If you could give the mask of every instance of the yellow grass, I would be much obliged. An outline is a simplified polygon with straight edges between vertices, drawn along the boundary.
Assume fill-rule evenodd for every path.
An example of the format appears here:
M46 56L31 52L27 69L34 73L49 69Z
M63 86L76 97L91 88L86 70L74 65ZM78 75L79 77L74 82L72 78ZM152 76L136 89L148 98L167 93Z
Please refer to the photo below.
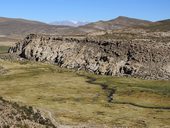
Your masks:
M46 64L31 62L12 62L0 60L0 65L9 71L4 75L0 75L0 95L6 99L19 102L19 103L31 105L38 108L43 111L48 115L50 112L57 122L70 125L83 123L88 124L88 123L101 126L105 125L109 127L117 126L140 127L149 127L154 128L158 127L169 126L170 124L169 117L170 119L170 110L159 109L145 108L146 107L170 107L170 103L169 88L170 88L169 81L149 81L137 79L127 78L122 78L102 76L98 76L82 72L77 72L69 70L58 68L57 66ZM116 88L116 94L113 95L113 103L108 103L108 90L103 90L100 84L107 84L109 88ZM96 81L92 81L93 84L87 82L88 80L86 76L96 78ZM126 102L127 104L121 104L122 102ZM138 105L139 106L132 105L134 104ZM128 104L129 103L134 103L132 104Z

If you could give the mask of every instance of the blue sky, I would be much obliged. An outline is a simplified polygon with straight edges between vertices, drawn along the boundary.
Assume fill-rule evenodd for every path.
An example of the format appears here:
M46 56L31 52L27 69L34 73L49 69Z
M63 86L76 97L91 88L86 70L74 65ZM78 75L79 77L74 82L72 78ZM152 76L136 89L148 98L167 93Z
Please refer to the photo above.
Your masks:
M119 16L126 16L130 17L143 19L155 21L157 20L168 19L170 18L170 0L1 0L0 3L0 17L4 17L23 18L42 21L45 22L49 22L66 20L85 21L86 21L109 20Z

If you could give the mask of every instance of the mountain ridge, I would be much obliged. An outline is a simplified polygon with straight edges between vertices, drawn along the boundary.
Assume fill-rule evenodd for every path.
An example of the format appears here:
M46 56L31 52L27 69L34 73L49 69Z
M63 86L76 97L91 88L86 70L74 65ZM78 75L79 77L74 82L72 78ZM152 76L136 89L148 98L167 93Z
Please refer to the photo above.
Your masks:
M85 27L85 26L95 28L101 30L106 30L115 29L119 29L127 27L142 25L146 25L152 23L151 21L142 20L134 18L131 18L123 16L120 16L116 18L111 20L106 21L102 21L102 20L97 22L91 23L84 26L83 27Z
M33 33L42 34L62 35L85 35L89 33L103 30L105 31L109 30L113 30L120 29L129 28L144 29L154 31L169 31L170 29L170 23L168 19L160 21L154 22L143 20L132 18L127 17L123 16L120 16L116 18L111 20L105 21L99 21L91 23L81 26L76 27L61 25L53 25L45 23L39 21L35 21L18 18L12 18L0 17L0 35L6 36L10 36L22 38L29 34Z
M49 24L37 21L33 21L24 19L6 18L2 17L0 19L0 35L9 36L15 37L16 36L20 38L22 38L27 35L31 33L49 34L53 34L60 35L71 32L72 33L69 29L73 27L67 26L61 26L49 25ZM80 31L76 32L79 33L79 32Z

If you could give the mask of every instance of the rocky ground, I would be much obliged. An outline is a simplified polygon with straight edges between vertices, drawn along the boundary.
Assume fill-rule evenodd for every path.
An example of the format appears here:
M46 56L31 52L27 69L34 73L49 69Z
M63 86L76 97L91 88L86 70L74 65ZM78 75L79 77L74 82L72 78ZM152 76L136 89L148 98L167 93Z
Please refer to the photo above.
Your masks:
M33 109L32 107L22 106L21 106L16 103L10 102L5 100L1 98L0 99L0 127L3 128L17 128L37 128L55 128L56 126L52 124L52 122L48 119L41 115L41 113L37 110Z
M126 76L130 76L143 78L148 79L170 79L170 34L167 32L147 32L143 30L132 30L120 30L101 33L103 35L97 34L82 38L76 37L62 37L56 36L38 35L32 34L28 35L25 39L19 42L15 47L11 47L9 51L11 53L17 53L21 57L32 60L44 62L46 61L49 62L54 63L62 67L78 69L79 70L84 70L92 72L96 74L109 75Z

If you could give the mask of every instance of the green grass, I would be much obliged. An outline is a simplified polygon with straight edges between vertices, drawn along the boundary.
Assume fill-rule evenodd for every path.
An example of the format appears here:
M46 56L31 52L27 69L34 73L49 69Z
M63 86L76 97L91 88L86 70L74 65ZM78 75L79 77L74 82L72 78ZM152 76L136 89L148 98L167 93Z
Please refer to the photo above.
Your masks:
M170 108L170 81L156 80L143 80L135 78L116 77L108 76L100 76L89 74L84 75L88 77L94 78L97 80L92 83L100 84L98 85L103 84L108 85L108 89L112 89L112 88L116 89L115 97L113 97L113 102L120 102L118 103L124 102L137 105L138 106L150 107L165 108Z
M9 46L0 46L0 54L3 53L7 53L9 48Z
M160 109L164 108L166 109L170 109L170 81L156 80L143 80L135 78L127 78L123 77L117 78L119 77L106 76L102 76L92 75L86 74L85 76L89 77L94 78L97 80L92 83L108 85L108 89L116 88L116 92L113 96L113 103L116 104L124 104L129 105L136 106L140 108L148 108L153 109L151 108Z
M19 102L19 103L31 105L38 108L43 111L48 115L47 111L51 112L53 117L60 123L67 124L72 124L87 123L96 124L100 125L105 124L110 127L117 126L142 127L142 128L146 126L151 127L157 127L166 126L170 125L168 120L170 116L170 110L158 109L152 109L152 107L170 107L170 81L141 80L141 79L105 76L99 76L91 74L81 71L82 72L77 72L73 70L63 69L57 67L53 65L31 62L12 62L4 61L0 60L0 65L6 69L8 69L8 73L4 75L0 75L0 95L6 99ZM108 97L109 89L114 88L117 90L113 96L113 102L111 103L108 102ZM104 84L108 86L106 90L102 89L101 84ZM88 78L94 78L95 80L90 83Z

